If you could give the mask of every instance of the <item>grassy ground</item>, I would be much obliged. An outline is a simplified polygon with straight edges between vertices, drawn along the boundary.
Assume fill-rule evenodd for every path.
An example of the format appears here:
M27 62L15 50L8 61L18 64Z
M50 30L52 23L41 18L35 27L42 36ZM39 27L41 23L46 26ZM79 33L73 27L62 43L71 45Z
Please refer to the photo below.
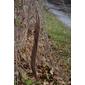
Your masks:
M68 55L68 57L70 57L70 53L69 53L71 49L71 45L70 47L71 43L71 29L64 26L65 25L56 18L58 17L56 17L50 13L45 11L46 27L46 29L48 33L49 37L51 37L51 38L54 42L56 47L59 49L63 50L63 55L65 55L65 57ZM66 54L66 53L67 53L67 54Z
M57 44L69 44L71 40L71 32L70 28L65 27L55 16L48 12L45 12L46 22L46 28L48 33L56 43Z
M62 70L60 70L64 73L63 74L62 76L66 76L69 77L65 80L68 80L70 77L71 61L71 29L67 27L65 27L63 23L58 20L57 17L56 17L50 13L46 11L45 12L46 25L46 29L48 33L48 35L54 43L54 47L56 47L57 51L56 49L57 55L59 58L58 62L59 66L59 68L60 66Z

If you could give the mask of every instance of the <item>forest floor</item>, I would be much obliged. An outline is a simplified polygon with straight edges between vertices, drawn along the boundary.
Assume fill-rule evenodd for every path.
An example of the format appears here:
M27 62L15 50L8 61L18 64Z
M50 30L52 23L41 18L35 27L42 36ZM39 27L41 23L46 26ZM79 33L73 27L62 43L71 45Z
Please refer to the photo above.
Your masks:
M59 61L57 61L62 63L60 64L63 64L62 72L65 72L63 70L65 70L65 68L68 72L68 74L70 74L71 66L71 29L68 28L70 27L66 27L62 22L58 20L58 18L51 13L47 11L45 13L46 17L45 15L46 19L46 29L48 33L49 39L50 37L54 44L55 49L56 47L57 54L55 54L59 57ZM62 67L62 66L58 65L61 67ZM71 75L68 76L71 77ZM69 85L71 84L66 84ZM56 83L55 85L57 85Z
M30 60L29 61L29 62L22 59L25 58L25 55L22 54L26 53L26 48L23 48L25 49L24 52L22 51L23 49L21 49L21 54L22 52L21 56L24 56L20 59L21 61L20 65L19 65L21 69L20 70L24 77L19 78L23 81L24 84L22 84L22 82L19 83L19 85L72 85L70 84L71 80L71 72L70 74L71 66L71 29L68 29L68 27L64 27L66 26L55 17L57 16L55 16L49 12L45 10L44 12L45 26L45 30L47 33L48 38L48 42L46 44L51 46L51 50L49 54L51 53L51 55L47 56L47 57L46 59L44 53L48 50L50 49L45 50L44 48L45 46L44 47L46 40L45 42L43 41L44 35L41 34L41 38L42 38L40 42L39 40L38 55L37 53L39 60L36 60L39 62L36 62L38 78L38 79L37 81L31 73L30 64L29 66ZM27 52L30 59L30 56L29 56L31 52L32 44L31 46L32 42L33 44L32 37L29 37L29 41L27 45L27 50L28 48L29 53ZM40 63L40 61L43 61L43 64ZM24 75L25 73L23 72L26 72L26 76ZM16 82L15 80L15 85L17 85ZM53 69L55 68L56 70Z

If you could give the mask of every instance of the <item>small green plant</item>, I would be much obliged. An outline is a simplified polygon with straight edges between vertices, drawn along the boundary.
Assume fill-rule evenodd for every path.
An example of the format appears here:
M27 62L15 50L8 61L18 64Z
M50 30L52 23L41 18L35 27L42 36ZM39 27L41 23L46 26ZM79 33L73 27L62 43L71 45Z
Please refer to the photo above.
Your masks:
M25 85L40 85L41 84L40 81L32 81L30 78L29 80L25 80Z
M25 85L32 85L33 84L32 80L25 80Z

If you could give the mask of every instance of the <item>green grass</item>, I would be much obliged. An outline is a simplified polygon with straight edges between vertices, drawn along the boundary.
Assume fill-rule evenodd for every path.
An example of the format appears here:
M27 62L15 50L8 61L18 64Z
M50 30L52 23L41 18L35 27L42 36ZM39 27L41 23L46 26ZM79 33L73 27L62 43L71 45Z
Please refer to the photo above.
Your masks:
M50 13L46 11L45 12L46 25L46 29L48 33L48 34L55 43L57 47L61 48L62 46L62 48L66 49L66 48L69 49L70 48L71 40L71 32L70 28L65 27L63 23L58 20L57 17L56 17ZM65 48L64 48L64 47L65 47Z
M48 36L52 39L50 40L54 41L54 45L58 48L57 49L60 57L61 56L65 58L65 57L69 57L72 55L70 54L71 48L71 29L64 26L65 25L56 18L58 17L56 17L47 11L44 11L45 21L46 30L48 34Z
M68 79L65 78L64 77L67 76L67 78L70 78L71 62L71 29L64 26L65 25L56 18L58 17L56 17L47 11L44 12L45 15L43 16L45 16L46 24L45 26L47 27L45 28L47 32L49 37L53 42L54 45L53 45L56 50L54 50L58 53L56 55L56 59L58 66L59 66L63 69L61 71L64 73L62 75L64 79L65 81ZM61 65L62 63L62 67Z
M46 29L49 35L50 37L51 35L51 38L55 41L57 45L60 44L64 44L62 43L69 44L71 40L71 32L70 28L65 27L55 16L48 12L45 12L46 22Z

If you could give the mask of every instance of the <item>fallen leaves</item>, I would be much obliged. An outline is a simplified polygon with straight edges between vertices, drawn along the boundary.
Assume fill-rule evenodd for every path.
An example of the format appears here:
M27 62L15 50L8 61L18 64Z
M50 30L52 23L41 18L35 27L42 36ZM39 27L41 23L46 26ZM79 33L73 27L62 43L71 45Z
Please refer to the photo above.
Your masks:
M34 21L35 16L33 19L33 21L31 20L29 28L26 28L26 27L28 23L23 21L24 17L25 16L21 16L25 14L21 13L18 13L16 16L15 23L16 24L15 31L16 29L15 36L17 37L15 37L18 42L18 38L20 41L21 42L17 44L21 44L20 43L22 44L20 46L18 45L17 46L19 46L19 52L20 53L16 52L15 57L15 66L17 62L17 67L15 67L15 69L19 69L19 71L21 75L21 79L19 83L19 85L32 85L30 84L35 85L70 85L71 81L70 83L71 80L69 80L70 78L70 66L69 64L70 58L69 61L66 56L68 56L69 50L67 50L68 46L64 46L64 44L58 48L59 47L54 45L54 41L51 40L51 36L46 35L43 29L42 31L41 31L39 35L39 41L37 55L36 68L38 80L35 80L34 75L33 76L30 66L31 68L30 63L30 57L32 49L34 37L33 36L33 30L34 32L33 25L34 27L33 23L35 20ZM29 17L33 15L35 15L31 13L29 16ZM17 75L15 70L15 76L19 75L18 74ZM27 29L28 31L28 35L26 35L27 31ZM18 50L17 48L14 50ZM25 30L26 29L26 33L25 31L24 33ZM67 64L67 59L68 61L68 62ZM30 29L29 31L28 29L29 29ZM15 44L16 45L16 42ZM16 82L16 79L15 80Z

